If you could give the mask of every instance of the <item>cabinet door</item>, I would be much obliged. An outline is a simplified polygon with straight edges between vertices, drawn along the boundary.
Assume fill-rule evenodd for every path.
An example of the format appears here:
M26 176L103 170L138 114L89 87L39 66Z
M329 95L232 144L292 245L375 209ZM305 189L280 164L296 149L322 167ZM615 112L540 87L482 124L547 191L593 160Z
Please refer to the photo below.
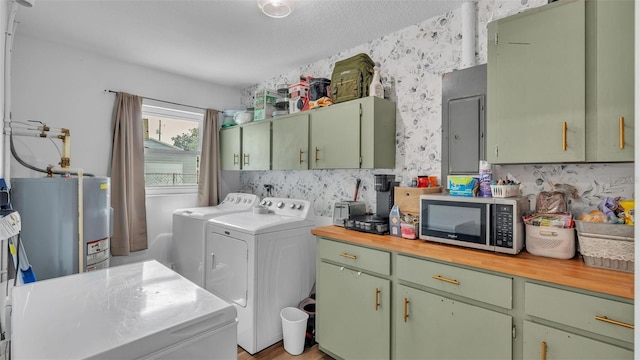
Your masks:
M242 135L242 170L270 170L271 140L271 121L263 121L265 122L254 123L249 125L243 126Z
M241 170L241 134L242 128L239 126L232 127L220 130L220 147L221 169L224 170Z
M548 5L490 23L488 35L487 157L489 163L523 163L585 161L585 4L581 1L567 3L557 3Z
M308 156L309 142L308 136L309 130L309 116L308 111L304 113L293 115L280 119L274 119L272 123L273 144L272 159L272 170L301 170L309 168Z
M512 359L512 320L510 316L460 302L444 297L398 284L398 290L394 307L396 328L395 339L395 359Z
M317 339L321 347L338 356L345 359L390 359L390 314L391 310L390 281L346 268L326 263L320 262L318 266L316 309L317 315Z
M587 3L587 129L587 156L589 161L634 161L634 2L630 0L619 0L617 1L592 1Z
M310 152L311 168L316 169L360 168L360 103L356 100L313 111L310 118L311 128L310 138L311 142Z
M528 321L524 321L523 332L523 359L559 359L633 359L633 351L622 348L609 344L584 337Z

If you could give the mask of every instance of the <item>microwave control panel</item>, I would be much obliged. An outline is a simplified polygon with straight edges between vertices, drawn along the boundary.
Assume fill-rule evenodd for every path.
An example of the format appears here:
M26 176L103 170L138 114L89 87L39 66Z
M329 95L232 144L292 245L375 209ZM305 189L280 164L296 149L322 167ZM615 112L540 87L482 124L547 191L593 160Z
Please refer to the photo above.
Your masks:
M495 204L493 206L494 219L495 224L493 237L494 241L494 245L498 247L511 248L513 244L514 231L513 226L514 223L513 219L514 215L513 205Z

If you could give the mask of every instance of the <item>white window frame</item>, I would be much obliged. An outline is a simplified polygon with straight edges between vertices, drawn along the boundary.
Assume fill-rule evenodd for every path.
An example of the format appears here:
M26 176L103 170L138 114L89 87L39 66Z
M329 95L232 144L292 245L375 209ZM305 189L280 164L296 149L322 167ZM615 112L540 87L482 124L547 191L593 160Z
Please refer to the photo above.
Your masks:
M197 123L200 135L199 140L199 149L197 154L201 156L204 110L190 107L172 104L168 105L164 103L144 98L142 108L142 119L146 115L162 117L173 119L192 121ZM198 185L177 185L173 186L146 186L145 191L147 195L191 194L197 194L198 190ZM156 149L145 149L145 157L147 152L156 153L166 153L171 151Z

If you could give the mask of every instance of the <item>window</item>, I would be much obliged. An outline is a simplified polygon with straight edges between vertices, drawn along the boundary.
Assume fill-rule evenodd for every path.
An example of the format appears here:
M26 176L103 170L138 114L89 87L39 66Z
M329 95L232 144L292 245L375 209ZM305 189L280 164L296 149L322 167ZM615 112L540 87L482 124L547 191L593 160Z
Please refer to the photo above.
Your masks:
M145 183L147 188L151 187L160 189L164 188L174 190L180 187L197 191L201 146L200 135L202 127L203 112L189 111L152 105L145 99L142 109L145 167Z

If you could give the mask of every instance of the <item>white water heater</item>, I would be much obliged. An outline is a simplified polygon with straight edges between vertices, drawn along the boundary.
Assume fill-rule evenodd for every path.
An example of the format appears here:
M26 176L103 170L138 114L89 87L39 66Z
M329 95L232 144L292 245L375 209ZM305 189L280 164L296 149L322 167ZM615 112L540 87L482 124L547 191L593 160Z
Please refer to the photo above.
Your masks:
M78 178L51 177L53 178L11 178L11 199L13 208L19 212L22 220L21 242L37 279L42 280L71 274L79 272ZM110 177L82 177L83 217L83 271L87 271L109 267L110 253L110 237L112 233L112 217L110 203Z

